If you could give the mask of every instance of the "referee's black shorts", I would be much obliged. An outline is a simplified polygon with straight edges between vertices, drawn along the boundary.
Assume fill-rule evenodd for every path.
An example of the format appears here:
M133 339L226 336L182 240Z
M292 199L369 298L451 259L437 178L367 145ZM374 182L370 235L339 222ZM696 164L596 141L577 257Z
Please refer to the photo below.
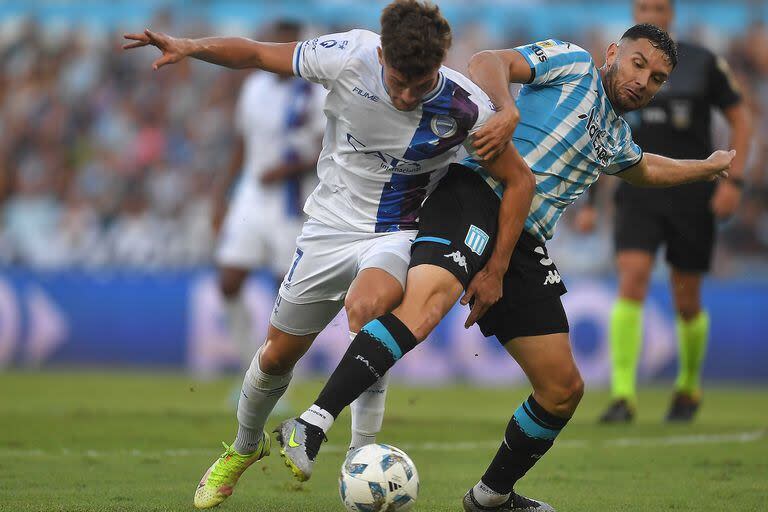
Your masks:
M640 250L655 254L660 246L665 246L665 257L670 266L681 271L695 273L706 273L710 270L715 240L715 218L708 205L703 205L700 210L674 212L661 209L644 207L633 201L617 202L614 229L614 242L616 251L633 250Z
M495 243L500 202L499 198L482 178L472 170L459 164L452 164L448 173L422 207L419 224L419 232L413 244L410 268L425 264L438 266L451 272L466 288L476 273L486 264ZM569 331L567 319L559 296L567 291L555 264L549 257L545 245L524 230L513 252L508 270L504 277L503 296L477 323L485 336L496 336L502 344L521 336L535 336Z

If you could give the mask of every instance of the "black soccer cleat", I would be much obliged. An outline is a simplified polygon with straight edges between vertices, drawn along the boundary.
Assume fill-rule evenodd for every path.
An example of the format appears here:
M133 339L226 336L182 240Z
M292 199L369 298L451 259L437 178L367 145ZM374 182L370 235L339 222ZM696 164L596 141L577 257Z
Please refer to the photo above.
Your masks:
M519 495L513 491L509 499L503 504L493 507L488 507L480 505L476 500L472 488L465 495L463 501L463 507L465 512L477 512L496 511L503 512L507 511L524 512L555 512L555 509L548 504Z
M608 408L599 419L599 423L606 424L629 423L634 420L635 412L633 408L626 399L619 399L611 403Z
M701 403L700 398L692 394L678 391L673 397L673 399L665 418L665 422L675 422L686 423L692 421Z

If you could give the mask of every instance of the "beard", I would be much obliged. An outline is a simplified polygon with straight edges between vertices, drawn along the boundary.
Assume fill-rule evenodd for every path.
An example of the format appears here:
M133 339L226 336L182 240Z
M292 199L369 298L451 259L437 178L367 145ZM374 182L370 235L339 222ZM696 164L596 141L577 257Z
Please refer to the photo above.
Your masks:
M619 92L618 75L618 61L615 61L612 66L607 67L605 75L605 90L612 105L617 112L617 113L621 114L635 109L636 107L622 98Z

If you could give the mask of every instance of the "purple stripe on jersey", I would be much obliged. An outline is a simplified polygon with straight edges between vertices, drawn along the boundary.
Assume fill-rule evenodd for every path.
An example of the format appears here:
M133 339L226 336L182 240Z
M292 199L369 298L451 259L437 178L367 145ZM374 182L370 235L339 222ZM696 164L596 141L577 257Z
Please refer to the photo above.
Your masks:
M447 77L441 92L434 98L422 105L423 113L418 127L404 155L404 159L417 161L433 158L460 144L464 141L475 124L478 117L478 106L471 100L468 92Z
M429 184L431 173L426 173L415 175L393 174L391 180L385 184L381 195L375 228L375 232L389 232L414 229L418 229L418 219L421 205L426 196L427 188Z

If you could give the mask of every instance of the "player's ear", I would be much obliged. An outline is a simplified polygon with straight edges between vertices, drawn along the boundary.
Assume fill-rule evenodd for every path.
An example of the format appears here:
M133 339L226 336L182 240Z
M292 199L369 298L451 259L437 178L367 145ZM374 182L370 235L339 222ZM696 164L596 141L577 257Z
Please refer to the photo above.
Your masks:
M383 52L381 46L377 47L377 53L379 62L382 66L384 65Z
M607 49L606 54L606 59L605 61L608 67L612 66L615 60L618 53L618 43L612 42Z

